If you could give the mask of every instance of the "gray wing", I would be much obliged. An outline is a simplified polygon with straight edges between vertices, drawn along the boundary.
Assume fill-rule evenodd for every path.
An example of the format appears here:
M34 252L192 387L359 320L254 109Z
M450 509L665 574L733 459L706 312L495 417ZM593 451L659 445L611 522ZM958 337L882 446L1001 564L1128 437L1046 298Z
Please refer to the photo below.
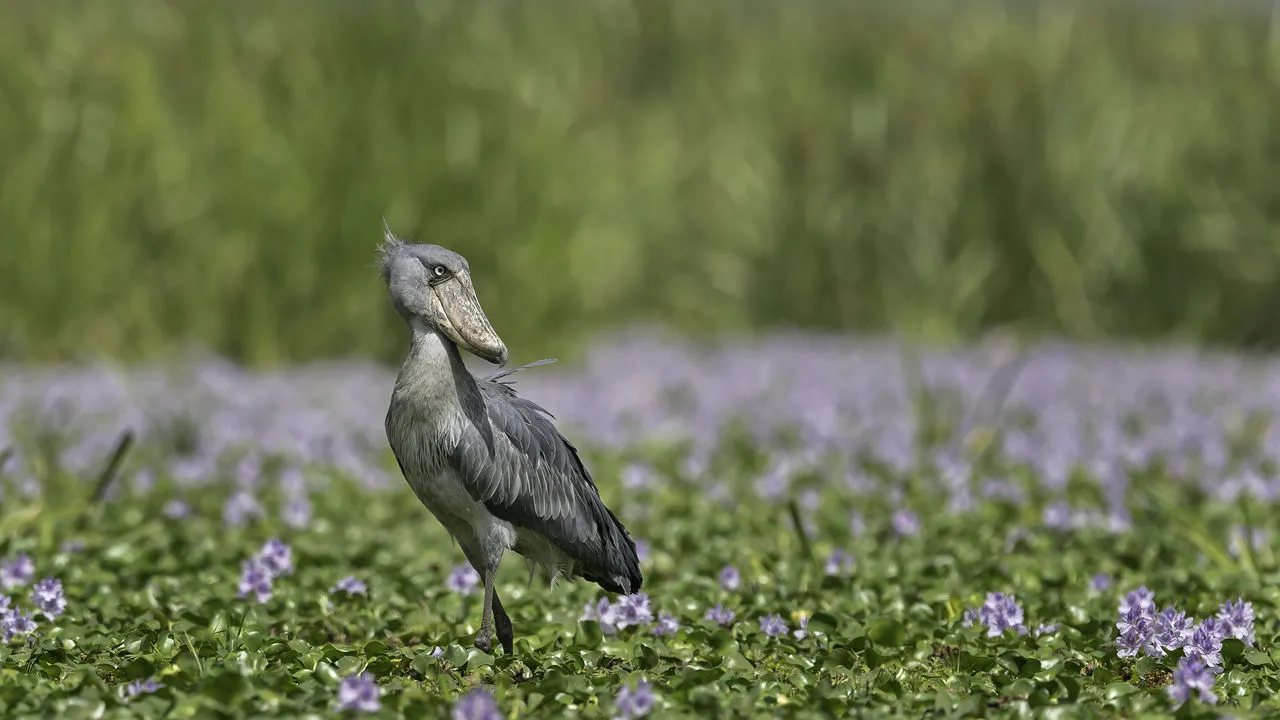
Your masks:
M465 411L472 421L460 439L454 460L469 494L495 515L517 527L538 532L578 562L581 575L614 593L634 593L640 589L642 579L633 539L613 513L606 507L573 445L555 427L551 415L537 404L517 396L511 386L491 380L476 379L477 391L466 404Z

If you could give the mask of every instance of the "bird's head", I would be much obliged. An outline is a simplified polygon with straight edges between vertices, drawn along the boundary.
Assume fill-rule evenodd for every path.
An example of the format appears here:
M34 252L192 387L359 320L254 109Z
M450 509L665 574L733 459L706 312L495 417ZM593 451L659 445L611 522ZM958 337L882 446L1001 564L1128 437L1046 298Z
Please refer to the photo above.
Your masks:
M497 365L505 364L508 357L507 348L486 317L473 287L468 262L460 255L438 245L410 243L396 237L385 224L384 242L380 248L380 274L387 285L391 301L396 310L411 326L420 323L435 329L466 351Z

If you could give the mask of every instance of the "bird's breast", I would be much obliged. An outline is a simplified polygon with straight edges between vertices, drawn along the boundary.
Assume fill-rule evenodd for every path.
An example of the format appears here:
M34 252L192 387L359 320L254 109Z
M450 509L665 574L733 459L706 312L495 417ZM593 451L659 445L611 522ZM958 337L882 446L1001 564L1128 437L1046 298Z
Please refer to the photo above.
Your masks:
M454 452L460 440L462 429L460 419L453 413L439 412L424 408L415 403L394 396L386 420L386 431L389 443L399 463L406 480L422 503L445 523L447 516L472 523L478 513L488 513L486 509L472 498L453 463Z

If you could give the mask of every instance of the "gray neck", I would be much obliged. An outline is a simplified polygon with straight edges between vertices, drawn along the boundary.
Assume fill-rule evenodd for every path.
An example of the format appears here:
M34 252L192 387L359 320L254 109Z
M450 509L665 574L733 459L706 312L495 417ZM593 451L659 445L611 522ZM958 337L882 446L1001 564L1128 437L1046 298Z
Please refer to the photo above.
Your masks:
M444 403L460 407L464 404L463 400L476 391L474 378L463 362L457 345L433 327L419 321L411 321L409 325L411 332L411 342L409 351L402 365L397 379L395 393L436 406Z

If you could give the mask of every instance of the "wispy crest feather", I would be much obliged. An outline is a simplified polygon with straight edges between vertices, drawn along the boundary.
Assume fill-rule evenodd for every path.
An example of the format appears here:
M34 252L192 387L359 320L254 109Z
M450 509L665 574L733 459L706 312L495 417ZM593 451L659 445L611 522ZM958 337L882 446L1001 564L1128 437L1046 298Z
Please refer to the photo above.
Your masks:
M384 281L388 280L392 258L397 254L405 242L394 235L385 217L383 217L384 235L383 241L378 248L378 261L379 271Z

